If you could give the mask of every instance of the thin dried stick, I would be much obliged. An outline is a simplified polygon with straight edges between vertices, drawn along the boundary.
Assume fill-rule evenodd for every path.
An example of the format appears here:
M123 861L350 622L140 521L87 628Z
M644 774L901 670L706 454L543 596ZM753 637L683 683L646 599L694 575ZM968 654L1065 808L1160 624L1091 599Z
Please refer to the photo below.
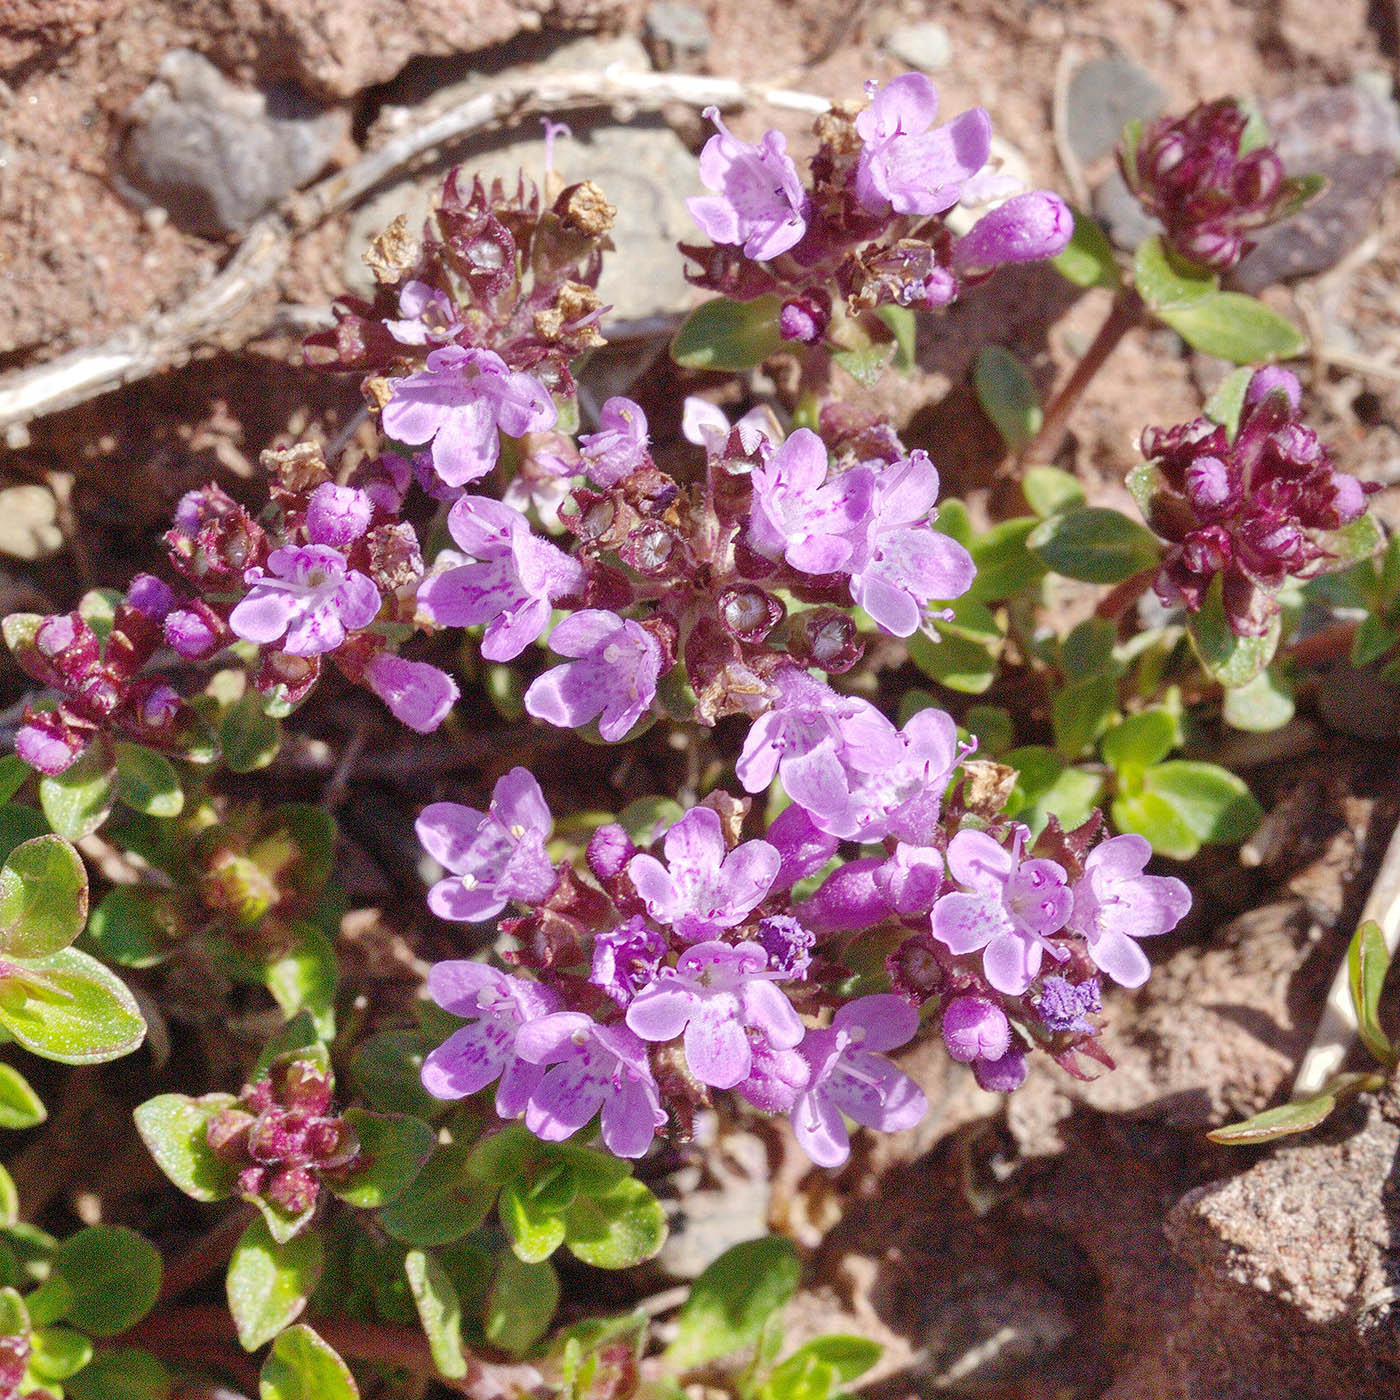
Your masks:
M820 115L831 103L818 95L699 75L626 72L611 67L601 71L541 73L495 82L438 116L408 130L304 192L290 197L281 212L264 216L247 233L229 264L208 284L182 305L127 327L99 345L81 348L47 363L0 378L0 428L10 446L24 445L23 425L154 374L180 361L198 347L215 343L235 315L275 278L287 259L293 239L348 206L428 152L530 112L615 105L652 109L671 103L728 108L759 104Z

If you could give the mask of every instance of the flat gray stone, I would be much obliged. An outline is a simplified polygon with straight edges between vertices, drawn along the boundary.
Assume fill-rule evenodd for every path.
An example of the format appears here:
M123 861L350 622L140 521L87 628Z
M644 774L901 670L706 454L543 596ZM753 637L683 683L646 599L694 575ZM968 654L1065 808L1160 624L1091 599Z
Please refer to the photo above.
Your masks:
M952 47L951 38L946 27L932 20L911 24L901 25L891 31L881 42L881 47L890 55L914 69L927 73L939 71L946 68L951 60Z
M1115 168L1094 190L1092 196L1092 208L1095 215L1104 226L1112 242L1124 251L1133 251L1150 236L1161 231L1161 223L1146 212L1128 187L1120 172Z
M698 56L709 48L712 36L705 13L695 6L679 0L657 0L647 10L644 20L644 35L653 55L673 62L677 59Z
M1167 105L1167 95L1146 72L1126 56L1116 55L1090 61L1076 70L1070 82L1066 103L1066 137L1070 147L1082 164L1089 165L1113 150L1118 143L1123 125L1131 119L1148 119L1161 113Z

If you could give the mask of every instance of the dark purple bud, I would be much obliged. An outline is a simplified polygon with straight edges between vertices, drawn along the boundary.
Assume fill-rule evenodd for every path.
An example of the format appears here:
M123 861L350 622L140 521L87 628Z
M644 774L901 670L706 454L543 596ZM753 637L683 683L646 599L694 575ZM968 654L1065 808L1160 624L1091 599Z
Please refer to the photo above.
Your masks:
M624 828L614 822L598 827L587 845L586 859L590 869L600 882L608 883L622 873L636 849Z
M819 344L825 334L831 318L830 298L823 292L813 292L789 299L781 306L778 324L783 339L809 345Z
M274 1092L278 1101L286 1108L310 1115L324 1115L332 1105L333 1079L310 1060L293 1060L282 1068L280 1078L275 1076L273 1082Z
M948 1053L955 1060L966 1063L982 1058L988 1061L996 1061L1006 1054L1010 1045L1010 1027L1006 1016L999 1006L984 998L972 996L959 996L950 1001L943 1014L942 1033Z
M271 1174L271 1179L261 1193L287 1213L293 1215L300 1215L311 1208L315 1203L319 1193L319 1181L313 1172L302 1165L283 1168Z
M754 644L761 642L783 618L786 608L778 598L753 585L738 585L725 588L718 600L718 613L725 630L742 641Z
M155 683L141 699L139 711L143 724L152 729L158 730L167 728L175 722L182 705L181 697L172 687L163 683Z
M991 1093L1012 1093L1023 1084L1027 1075L1027 1066L1024 1051L1014 1044L998 1058L978 1058L972 1062L974 1075L980 1087Z
M175 605L176 599L173 590L165 583L154 575L142 573L133 579L127 591L126 602L134 610L155 621L161 621Z
M1185 477L1188 498L1198 510L1213 512L1224 508L1230 504L1235 493L1227 465L1218 457L1206 455L1196 459L1187 469Z
M309 541L313 544L321 544L343 549L365 534L375 509L367 492L323 481L311 494L306 509L306 528Z

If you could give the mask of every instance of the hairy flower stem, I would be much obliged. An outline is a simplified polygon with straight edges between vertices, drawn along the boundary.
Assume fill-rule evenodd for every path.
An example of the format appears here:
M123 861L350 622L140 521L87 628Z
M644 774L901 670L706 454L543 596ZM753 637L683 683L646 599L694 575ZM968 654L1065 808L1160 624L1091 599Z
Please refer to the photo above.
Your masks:
M1090 384L1124 336L1142 321L1146 306L1134 289L1125 287L1118 292L1110 311L1091 344L1069 379L1046 409L1042 426L1021 454L1021 461L1031 464L1046 463L1053 460L1063 441L1070 416Z

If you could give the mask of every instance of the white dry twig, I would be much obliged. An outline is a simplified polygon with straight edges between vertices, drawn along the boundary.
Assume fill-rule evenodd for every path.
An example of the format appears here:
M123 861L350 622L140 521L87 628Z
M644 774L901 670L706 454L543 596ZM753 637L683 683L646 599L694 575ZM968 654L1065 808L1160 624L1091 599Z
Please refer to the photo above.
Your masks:
M493 82L447 111L406 131L302 193L291 195L280 212L264 216L248 230L230 262L212 281L182 305L127 326L99 345L80 348L49 362L0 377L0 429L11 446L23 445L25 424L156 373L187 358L196 349L215 343L232 318L275 278L289 254L293 238L359 201L364 195L429 152L528 113L617 105L654 110L670 103L725 108L762 105L817 115L829 109L830 101L814 94L700 75L625 71L611 66L605 70L564 73L541 72Z

